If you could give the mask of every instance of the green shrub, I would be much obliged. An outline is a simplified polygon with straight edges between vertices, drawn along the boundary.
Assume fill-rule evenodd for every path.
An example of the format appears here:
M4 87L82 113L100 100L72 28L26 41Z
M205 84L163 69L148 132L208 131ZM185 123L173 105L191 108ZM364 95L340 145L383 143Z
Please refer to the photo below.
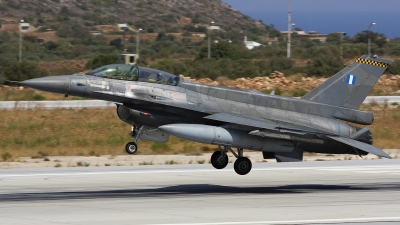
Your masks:
M179 163L173 160L168 160L164 163L167 165L170 165L177 164Z
M11 159L12 159L12 155L8 152L6 152L1 155L3 160L3 161L7 161Z
M309 92L303 89L298 89L293 91L292 92L292 96L295 97L301 97L308 93Z
M45 97L39 94L36 94L33 96L33 100L39 101L47 99Z
M102 54L97 56L92 60L90 61L86 64L86 68L89 68L94 69L108 64L112 64L117 63L119 62L118 55L114 54Z
M151 151L152 150L156 152L163 152L168 151L170 150L170 146L166 143L164 143L154 142L151 147Z
M38 64L34 62L28 61L23 61L20 63L15 61L10 63L4 67L4 74L7 78L7 79L15 81L20 81L39 77L43 77L48 75L48 71L38 66Z

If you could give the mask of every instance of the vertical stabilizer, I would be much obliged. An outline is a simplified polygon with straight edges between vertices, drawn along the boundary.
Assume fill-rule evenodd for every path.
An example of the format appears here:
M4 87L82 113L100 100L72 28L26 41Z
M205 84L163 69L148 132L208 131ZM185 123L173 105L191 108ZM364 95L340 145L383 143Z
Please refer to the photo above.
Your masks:
M354 109L358 109L369 93L387 68L391 63L391 61L375 57L371 57L364 55L323 83L301 98L302 99L320 103Z

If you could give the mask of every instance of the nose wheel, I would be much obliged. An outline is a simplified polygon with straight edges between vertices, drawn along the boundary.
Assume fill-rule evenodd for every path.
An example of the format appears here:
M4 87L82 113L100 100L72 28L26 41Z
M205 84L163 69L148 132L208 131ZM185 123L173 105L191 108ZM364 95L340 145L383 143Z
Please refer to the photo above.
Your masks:
M125 149L128 154L135 154L137 151L137 144L134 142L128 142L126 145Z
M129 154L134 154L136 153L138 149L137 144L136 144L141 134L144 127L144 125L136 126L137 125L133 126L131 133L131 136L134 137L134 141L130 142L127 143L125 147L125 151Z

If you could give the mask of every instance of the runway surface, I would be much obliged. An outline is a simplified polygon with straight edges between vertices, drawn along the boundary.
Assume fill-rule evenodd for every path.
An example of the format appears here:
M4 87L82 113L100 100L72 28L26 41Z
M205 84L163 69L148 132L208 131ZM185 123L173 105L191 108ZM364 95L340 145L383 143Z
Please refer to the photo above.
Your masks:
M252 172L245 176L239 176L234 172L231 163L225 170L214 170L210 164L196 165L178 165L122 167L101 167L34 169L18 169L0 170L0 224L182 224L199 225L276 224L313 224L335 223L357 224L361 223L386 224L400 224L400 160L362 160L356 161L311 162L276 164L278 163L254 163Z

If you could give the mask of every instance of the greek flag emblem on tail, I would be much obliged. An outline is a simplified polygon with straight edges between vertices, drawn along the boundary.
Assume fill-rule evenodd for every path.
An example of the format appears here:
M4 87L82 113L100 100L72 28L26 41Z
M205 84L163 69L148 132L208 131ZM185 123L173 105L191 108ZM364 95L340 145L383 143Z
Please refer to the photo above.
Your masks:
M347 74L346 79L346 83L348 84L355 85L356 83L356 76L354 75Z

